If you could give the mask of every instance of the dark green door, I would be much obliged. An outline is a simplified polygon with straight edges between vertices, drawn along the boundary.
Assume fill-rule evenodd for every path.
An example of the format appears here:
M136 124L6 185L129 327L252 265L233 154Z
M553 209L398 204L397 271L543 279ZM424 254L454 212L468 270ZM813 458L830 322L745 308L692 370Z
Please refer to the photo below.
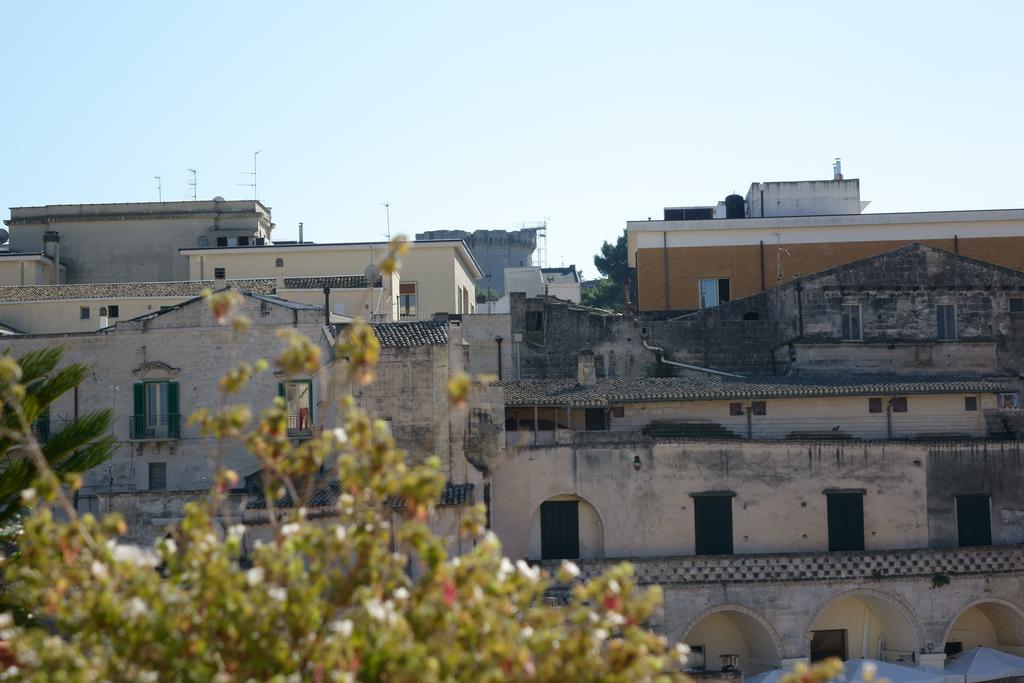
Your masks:
M541 551L542 559L579 559L579 532L578 501L550 501L541 504Z
M863 493L832 493L827 495L828 535L829 551L864 551L863 498Z
M989 495L962 495L956 497L958 540L959 546L976 546L992 544Z
M715 495L694 496L695 533L695 551L697 555L732 554L733 550L731 503L733 496Z

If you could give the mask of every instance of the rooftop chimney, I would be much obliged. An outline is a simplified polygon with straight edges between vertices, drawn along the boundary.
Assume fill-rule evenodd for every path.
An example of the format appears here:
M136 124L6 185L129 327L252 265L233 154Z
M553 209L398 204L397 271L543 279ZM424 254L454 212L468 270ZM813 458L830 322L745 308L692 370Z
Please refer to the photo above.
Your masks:
M578 355L578 384L582 386L591 386L595 385L597 381L594 352L590 350L581 350Z
M833 165L834 175L834 180L839 181L843 180L843 177L841 163L841 158L836 158Z
M44 255L50 258L53 263L50 284L60 284L60 244L61 240L59 232L55 231L46 231L43 235L43 249Z
M276 289L280 290L285 288L284 259L280 257L278 257L275 262L276 274Z
M214 272L214 291L220 291L226 289L227 285L226 282L226 268L222 267L215 267Z

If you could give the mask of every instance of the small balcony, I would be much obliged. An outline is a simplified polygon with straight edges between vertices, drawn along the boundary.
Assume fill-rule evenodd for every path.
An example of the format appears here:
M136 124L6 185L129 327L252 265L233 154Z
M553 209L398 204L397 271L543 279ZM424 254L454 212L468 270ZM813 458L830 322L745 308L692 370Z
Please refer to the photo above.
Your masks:
M134 441L148 441L175 440L181 438L181 415L176 414L147 415L133 415L130 419L130 439Z
M303 408L297 413L288 413L287 434L289 438L300 439L306 439L310 438L314 435L315 431L309 412Z

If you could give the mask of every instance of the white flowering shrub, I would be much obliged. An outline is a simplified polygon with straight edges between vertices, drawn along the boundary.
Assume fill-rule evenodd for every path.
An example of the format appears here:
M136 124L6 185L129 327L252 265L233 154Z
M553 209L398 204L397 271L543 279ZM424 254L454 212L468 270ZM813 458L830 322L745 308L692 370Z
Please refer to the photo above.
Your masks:
M449 559L444 540L434 536L425 522L444 485L435 458L416 465L395 444L383 422L375 422L348 398L340 400L338 427L297 446L288 441L285 407L279 401L255 420L248 406L230 405L231 397L268 363L233 367L221 381L225 407L192 417L206 433L242 443L261 462L272 540L262 544L243 543L246 531L225 501L239 475L221 467L208 500L188 506L183 520L150 550L120 543L127 527L120 517L77 516L57 486L45 486L35 513L25 520L20 556L5 563L4 574L19 607L33 617L23 624L0 616L0 633L7 679L44 681L496 681L639 681L679 679L686 648L670 645L646 626L662 597L658 588L638 589L629 565L621 565L592 582L579 582L579 568L566 561L555 578L524 562L504 558L498 540L484 528L481 508L468 515L461 532L476 542L473 551ZM370 327L354 323L339 343L337 356L348 358L346 382L370 382L379 347ZM342 493L333 518L309 521L304 513L321 465L335 462ZM319 368L319 349L303 337L289 336L275 366L286 376L314 374ZM211 309L218 318L244 331L232 293L211 296ZM555 580L572 587L572 602L559 608L544 601L545 593ZM448 392L454 406L466 404L472 383L458 377ZM62 506L71 521L56 522L52 508ZM295 503L284 510L274 505L286 492ZM4 401L16 400L9 386L1 386ZM392 525L396 508L405 517Z

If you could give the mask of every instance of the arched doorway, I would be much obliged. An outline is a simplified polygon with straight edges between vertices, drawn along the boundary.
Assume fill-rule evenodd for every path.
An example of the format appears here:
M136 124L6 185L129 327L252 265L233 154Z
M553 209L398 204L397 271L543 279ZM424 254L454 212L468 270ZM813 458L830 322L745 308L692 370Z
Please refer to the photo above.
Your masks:
M604 557L604 526L596 509L586 500L576 495L556 495L541 503L531 517L528 540L528 557L538 559L599 559Z
M916 661L916 654L922 647L921 629L910 608L897 598L874 591L858 590L839 595L825 604L812 621L806 637L810 657L813 662L833 655L845 659L868 658L886 661L908 663Z
M691 623L682 640L691 647L690 666L701 667L708 671L720 671L729 660L729 655L736 655L736 667L747 677L772 669L781 667L782 653L781 641L774 629L765 619L752 610L738 606L723 606L706 612Z
M946 655L954 655L962 651L981 646L1024 656L1024 612L1014 604L1001 600L990 599L976 601L965 606L948 627L944 641Z

